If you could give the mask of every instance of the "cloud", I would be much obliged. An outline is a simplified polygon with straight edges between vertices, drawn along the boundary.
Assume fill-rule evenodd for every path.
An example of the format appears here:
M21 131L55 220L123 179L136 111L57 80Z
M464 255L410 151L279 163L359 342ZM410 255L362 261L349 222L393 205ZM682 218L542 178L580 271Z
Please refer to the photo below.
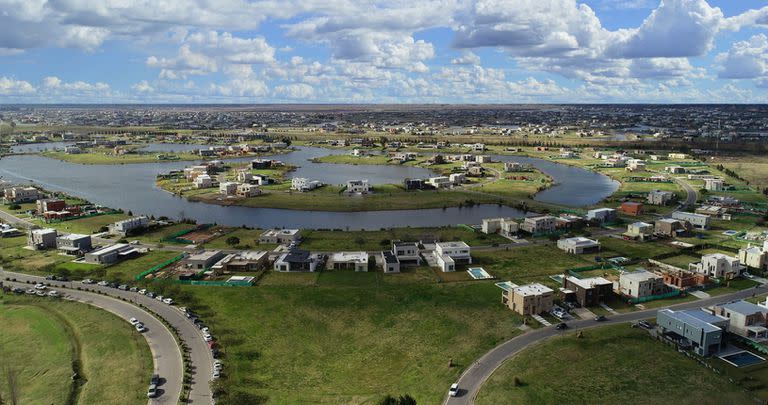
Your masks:
M153 93L155 90L153 86L147 81L143 80L131 86L131 89L139 93Z
M747 40L735 42L727 52L718 54L716 60L720 65L718 77L729 79L747 79L768 78L768 36L762 33L753 36Z
M269 45L263 37L245 38L236 37L227 32L219 33L215 31L209 31L202 33L195 33L191 34L185 39L185 43L202 53L210 57L220 58L231 63L243 63L247 64L262 63L269 63L274 61L275 49Z
M215 60L201 53L193 52L188 44L185 44L180 47L176 56L170 58L151 56L147 58L146 63L147 66L161 69L160 77L167 79L186 79L188 75L202 75L218 71L218 66Z
M474 53L470 51L464 51L459 57L452 59L451 63L455 65L480 65L481 60L479 56Z
M275 94L279 97L295 100L308 100L313 98L315 94L314 88L308 84L300 83L295 83L297 84L282 85L275 87Z
M29 82L6 77L0 77L0 95L24 95L34 93L36 90Z

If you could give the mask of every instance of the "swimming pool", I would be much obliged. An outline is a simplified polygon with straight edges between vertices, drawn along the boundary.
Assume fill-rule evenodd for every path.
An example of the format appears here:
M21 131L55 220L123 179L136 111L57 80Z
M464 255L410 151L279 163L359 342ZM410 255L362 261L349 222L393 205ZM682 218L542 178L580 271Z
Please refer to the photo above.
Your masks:
M467 271L473 279L489 279L494 278L482 268L478 267L473 267L475 268L469 268Z
M743 367L761 363L766 360L765 359L750 352L746 351L743 351L719 357L724 361L736 367Z

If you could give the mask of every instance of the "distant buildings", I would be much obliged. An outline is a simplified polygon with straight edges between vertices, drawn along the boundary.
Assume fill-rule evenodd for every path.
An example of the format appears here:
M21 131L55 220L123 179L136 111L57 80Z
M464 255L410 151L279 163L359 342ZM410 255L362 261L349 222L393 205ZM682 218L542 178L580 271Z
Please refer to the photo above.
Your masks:
M324 184L319 181L315 180L311 181L306 178L293 177L291 184L291 189L296 191L305 192L313 190L322 186Z
M704 188L709 191L723 191L724 189L725 183L723 179L715 178L708 178L704 179L705 184Z
M145 228L149 225L149 219L145 216L140 216L136 217L130 218L124 220L118 221L110 225L109 226L109 232L113 234L125 236L135 230Z
M43 197L42 193L37 189L33 187L12 187L4 189L4 199L7 204L17 204L29 202L33 202Z
M482 220L482 232L486 234L491 234L498 233L504 236L510 237L516 234L521 226L512 218L490 218Z
M616 210L611 208L599 208L595 209L588 210L586 216L586 220L600 222L600 223L613 221L616 217Z
M299 241L301 237L301 231L298 229L270 229L263 232L260 237L259 243L272 244L288 244L295 243Z
M348 193L367 194L371 188L368 180L351 180L347 182L347 186L346 190Z
M688 222L692 227L704 230L708 229L710 224L710 217L706 215L680 211L676 211L671 214L673 219L676 219Z
M428 178L427 183L433 187L437 189L442 189L449 188L453 186L453 182L451 181L450 177L444 176L440 176L436 177Z

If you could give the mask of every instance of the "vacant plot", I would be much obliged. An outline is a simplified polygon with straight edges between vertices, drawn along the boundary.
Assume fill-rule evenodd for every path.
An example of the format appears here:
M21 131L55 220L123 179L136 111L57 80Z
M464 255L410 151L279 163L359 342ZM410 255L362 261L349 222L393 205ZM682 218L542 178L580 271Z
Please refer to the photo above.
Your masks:
M66 221L48 223L38 220L35 221L42 227L54 228L67 233L90 234L98 232L110 224L128 218L128 215L120 213L111 214L99 215L85 218Z
M629 400L634 404L680 403L699 404L750 403L750 398L738 387L692 360L677 353L671 348L651 339L645 331L631 328L625 324L584 331L583 339L576 338L574 333L551 339L537 346L525 350L505 363L494 373L481 390L477 400L477 404L499 404L504 403L527 404L590 403L597 401L601 403L621 403ZM695 386L696 390L680 390L685 386Z
M391 243L396 240L409 241L463 241L472 246L500 244L509 242L509 240L496 234L488 235L461 227L442 227L438 228L397 228L379 231L304 231L301 248L317 251L328 251L359 250L370 251L391 249Z
M104 268L106 278L110 280L116 280L131 281L140 273L177 256L180 252L168 251L162 251L154 250L142 255L137 258L123 261L111 266Z
M616 253L623 257L645 259L675 251L679 249L663 242L643 242L627 241L619 238L609 237L599 239L603 250Z
M448 284L388 284L389 276L375 273L330 272L316 275L313 285L261 285L255 288L222 289L218 288L184 288L197 303L196 310L205 316L212 328L220 337L226 352L228 378L224 383L227 390L247 402L267 400L271 403L374 403L387 394L411 394L420 403L438 403L449 385L465 367L486 350L517 333L521 320L499 303L499 290L490 283ZM272 274L284 280L295 274ZM301 273L301 282L313 282ZM456 367L447 367L451 359Z
M515 283L520 284L537 281L552 284L548 276L562 273L569 268L585 266L595 263L590 255L575 255L569 254L551 245L539 245L514 248L507 250L490 252L482 251L473 252L473 264L483 268L491 274L503 280L510 280Z

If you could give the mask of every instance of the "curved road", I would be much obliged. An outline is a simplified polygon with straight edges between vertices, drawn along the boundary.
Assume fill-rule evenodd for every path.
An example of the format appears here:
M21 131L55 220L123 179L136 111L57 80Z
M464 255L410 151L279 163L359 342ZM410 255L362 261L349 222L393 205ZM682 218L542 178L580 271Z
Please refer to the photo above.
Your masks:
M150 313L130 303L111 297L89 292L66 289L52 286L60 292L64 298L82 302L110 312L127 321L131 318L136 318L146 325L147 330L142 334L145 338L152 353L155 373L165 380L159 387L160 394L157 398L149 400L149 404L177 404L182 388L182 380L176 376L183 376L183 366L182 355L173 334L163 323ZM21 282L15 282L3 281L4 285L28 289L31 285ZM149 376L146 377L147 387L149 382Z
M556 330L554 326L550 326L530 331L507 341L495 347L469 366L459 378L460 397L447 397L443 403L447 405L473 404L482 386L492 373L506 361L525 348L549 338L568 332ZM608 317L606 321L599 322L589 319L568 322L569 327L568 331L580 330L593 327L635 321L655 317L657 311L662 308L632 312ZM719 303L746 298L756 294L768 293L768 286L763 286L720 296L683 303L667 307L675 310L699 308Z
M189 349L191 370L190 392L187 403L200 404L213 404L213 398L209 383L213 369L213 358L207 343L203 339L202 332L180 311L175 307L137 293L93 285L84 285L78 282L47 281L42 277L0 270L0 280L7 283L6 278L14 278L20 282L43 283L51 285L62 292L72 296L76 293L84 293L90 296L106 298L100 295L76 290L78 288L101 292L115 298L124 298L130 302L111 300L141 310L131 303L140 304L161 317L177 331L179 336ZM183 370L179 369L168 374L160 374L161 377L181 383L183 376ZM174 402L178 402L179 394L172 398ZM175 352L179 350L174 339ZM143 321L144 316L138 318Z

